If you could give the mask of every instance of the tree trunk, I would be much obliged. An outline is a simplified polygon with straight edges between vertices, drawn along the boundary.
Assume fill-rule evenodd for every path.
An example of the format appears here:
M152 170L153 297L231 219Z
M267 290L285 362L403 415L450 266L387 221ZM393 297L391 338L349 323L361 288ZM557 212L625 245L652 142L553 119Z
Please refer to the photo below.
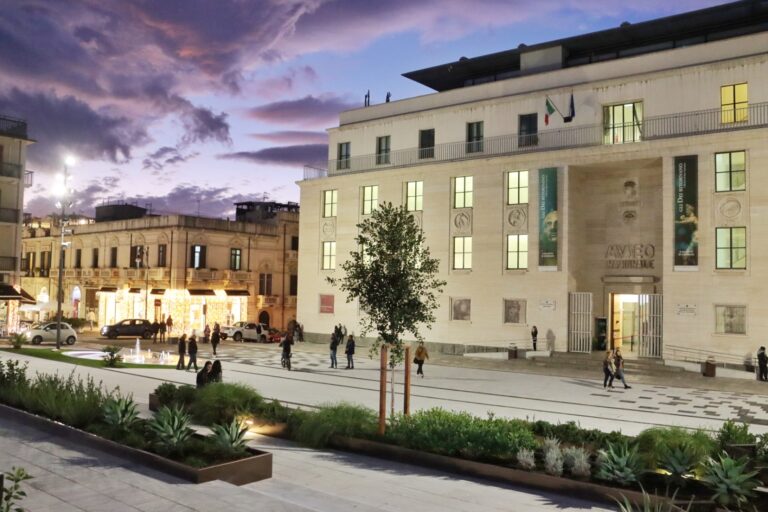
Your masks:
M382 344L380 348L380 389L379 412L379 419L378 434L384 436L386 424L386 388L388 361L387 346Z
M395 412L395 377L396 375L394 361L391 368L391 416L394 416Z

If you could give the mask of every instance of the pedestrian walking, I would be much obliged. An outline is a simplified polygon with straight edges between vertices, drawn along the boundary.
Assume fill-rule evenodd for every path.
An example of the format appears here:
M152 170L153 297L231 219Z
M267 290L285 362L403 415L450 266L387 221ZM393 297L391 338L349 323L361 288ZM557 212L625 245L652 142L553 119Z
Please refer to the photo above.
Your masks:
M157 344L158 340L158 336L160 329L160 325L156 318L151 325L151 328L153 336L153 344Z
M168 336L170 337L172 333L173 327L173 321L171 315L169 315L166 321L166 325Z
M215 360L212 364L211 371L208 376L208 383L215 383L223 381L223 374L221 362L219 360Z
M209 343L211 334L211 330L210 326L206 323L204 330L203 343Z
M203 387L209 383L210 375L212 368L212 361L206 361L202 369L197 373L196 380L196 386L198 389Z
M613 382L615 374L615 364L612 351L607 349L603 362L604 380L604 389L609 388L613 388Z
M355 341L353 335L349 335L347 340L345 349L345 353L347 357L347 365L346 369L354 369L354 362L353 358L355 351Z
M766 353L766 348L763 346L761 346L757 353L758 369L758 379L762 381L768 381L768 356Z
M161 321L159 324L159 341L161 344L166 342L166 326L165 321Z
M631 389L631 386L627 385L625 378L624 369L624 359L621 353L621 350L617 348L615 351L614 363L616 368L615 373L615 377L621 380L623 384L625 389Z
M90 330L93 331L94 329L94 324L96 321L96 317L95 313L93 309L89 310L89 311L87 315L87 319L89 323L90 327Z
M537 351L537 344L538 330L536 326L537 325L534 325L531 330L531 335L533 351Z
M190 338L187 349L188 359L188 363L186 369L188 370L194 365L196 371L198 370L197 361L198 346L197 343L196 336L192 335Z
M177 352L178 350L178 360L176 368L178 370L184 370L185 368L186 341L186 334L182 334L179 338Z
M217 355L217 348L220 342L221 337L220 334L220 330L217 328L219 324L215 324L212 338L211 339L211 343L214 357L215 356Z
M330 347L330 360L331 364L330 368L337 368L337 350L339 345L341 341L341 336L334 332L331 336Z
M423 379L424 377L423 366L426 360L430 359L428 353L423 341L421 341L416 349L413 362L417 365L417 375L421 375Z

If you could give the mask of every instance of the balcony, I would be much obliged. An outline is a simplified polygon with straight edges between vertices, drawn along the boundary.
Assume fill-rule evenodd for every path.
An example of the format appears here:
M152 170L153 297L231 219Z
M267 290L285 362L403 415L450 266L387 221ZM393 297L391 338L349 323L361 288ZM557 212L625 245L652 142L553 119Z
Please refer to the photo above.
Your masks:
M28 139L27 130L27 124L25 120L2 115L0 118L0 135L24 139Z
M162 280L170 278L170 273L169 269L165 268L150 268L149 271L149 278L155 280Z
M297 297L295 296L290 296L285 298L285 306L288 308L295 308L297 305Z
M279 306L281 302L281 297L276 295L256 295L255 297L256 307L259 308Z
M723 112L720 108L644 118L639 124L616 125L609 127L599 124L587 125L541 131L536 134L524 135L512 134L484 138L481 144L463 141L439 144L431 148L413 148L391 152L388 164L382 164L375 153L341 160L328 160L328 170L309 166L304 166L304 179L309 180L381 169L413 166L438 162L456 161L519 154L644 141L758 128L768 126L768 102L750 105L736 112ZM632 133L631 138L623 136Z
M15 257L0 256L0 271L15 271L16 269L17 258Z
M29 188L33 186L34 182L34 172L32 171L27 170L25 171L24 172L24 186L25 188Z
M7 223L18 224L20 220L19 211L18 209L6 208L0 208L0 222Z
M218 279L219 272L206 269L187 269L187 280L194 281L207 281L214 280Z
M0 177L9 177L13 178L20 179L22 175L22 168L19 164L15 164L8 162L0 162Z

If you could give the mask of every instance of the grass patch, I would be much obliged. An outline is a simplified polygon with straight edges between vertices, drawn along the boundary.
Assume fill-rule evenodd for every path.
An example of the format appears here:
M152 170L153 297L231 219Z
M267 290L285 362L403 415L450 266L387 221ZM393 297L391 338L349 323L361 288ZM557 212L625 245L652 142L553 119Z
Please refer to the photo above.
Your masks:
M98 368L107 368L103 360L96 360L84 359L68 356L63 352L51 349L21 348L19 349L0 349L2 351L18 355L23 355L72 364L82 366ZM173 369L173 365L162 365L144 364L124 363L117 364L116 368L125 368L129 369L133 368L152 369Z

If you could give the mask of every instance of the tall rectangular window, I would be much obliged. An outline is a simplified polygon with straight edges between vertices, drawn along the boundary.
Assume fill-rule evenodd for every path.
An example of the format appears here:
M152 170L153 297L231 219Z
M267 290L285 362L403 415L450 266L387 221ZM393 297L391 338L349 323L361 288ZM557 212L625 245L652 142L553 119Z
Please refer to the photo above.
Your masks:
M531 114L527 114L519 115L518 138L518 147L536 146L538 143L538 113L533 113Z
M526 169L522 171L511 171L507 172L507 205L520 204L527 204L529 201L529 187L528 183L529 173Z
M289 290L289 296L297 296L298 286L298 276L296 275L290 275Z
M407 182L406 187L406 211L423 211L423 181L414 181L412 182Z
M329 241L327 242L322 242L322 270L330 270L335 269L336 265L336 241Z
M507 248L506 269L528 269L528 235L507 235Z
M454 178L454 195L453 208L469 208L473 207L473 176L465 176L463 177L458 177Z
M167 266L167 244L159 244L157 248L157 267L163 268Z
M143 268L148 266L148 261L146 253L145 255L146 249L144 246L131 246L130 251L130 266L133 268Z
M715 153L716 192L745 190L746 182L745 151L735 151L737 152Z
M78 269L82 268L82 249L76 249L75 252L74 264L74 268Z
M272 274L260 273L259 276L259 295L266 295L264 296L272 295Z
M337 215L337 210L338 190L324 190L323 193L323 218L336 217Z
M475 122L467 123L466 150L467 153L483 152L483 121Z
M453 266L454 269L472 269L472 236L465 236L463 237L454 237Z
M110 268L117 268L118 266L118 248L116 247L111 247L110 250Z
M435 129L427 129L425 130L420 130L419 135L419 159L434 158L435 140Z
M343 142L337 144L337 166L336 164L337 170L350 169L351 146L351 142Z
M377 165L390 164L390 136L383 136L381 137L377 137L376 144L376 161Z
M298 251L299 249L299 237L297 236L292 236L291 239L291 250L294 251Z
M230 255L230 270L238 271L241 270L241 260L242 250L239 248L231 248Z
M719 269L746 269L747 250L746 227L727 227L725 228L716 228L716 267Z
M604 144L618 144L641 141L642 136L643 102L633 102L622 104L603 106Z
M748 121L748 83L741 83L721 86L721 122L725 124Z
M746 306L726 305L715 305L715 332L719 334L746 334Z
M94 268L99 268L99 249L97 248L93 248L92 251L92 256L91 267Z
M362 187L362 214L366 215L371 214L374 209L378 206L378 185L371 185Z
M191 246L190 251L190 268L197 269L206 268L206 246L196 244Z

